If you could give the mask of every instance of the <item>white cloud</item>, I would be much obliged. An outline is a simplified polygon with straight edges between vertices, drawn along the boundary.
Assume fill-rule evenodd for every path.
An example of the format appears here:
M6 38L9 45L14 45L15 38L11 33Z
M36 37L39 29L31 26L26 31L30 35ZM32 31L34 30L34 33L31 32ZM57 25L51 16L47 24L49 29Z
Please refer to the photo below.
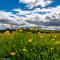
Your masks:
M12 10L17 12L17 15L24 15L29 14L33 11L28 11L22 10L18 8L16 9L14 9Z
M53 7L49 7L49 8L43 8L44 9L37 8L31 11L28 11L28 10L19 10L19 9L15 9L13 11L17 11L18 13L16 13L16 15L24 15L25 17L22 17L22 20L26 21L27 22L31 24L34 24L39 26L43 26L45 25L48 26L48 25L53 25L54 26L54 25L56 26L56 25L59 25L59 22L60 22L60 6L54 7L54 8ZM23 12L23 13L20 13L20 12ZM49 29L51 28L52 29L52 27L49 28ZM41 12L41 13L38 12ZM48 27L45 27L48 28ZM55 28L56 29L55 27L53 29ZM41 13L43 13L41 14ZM58 23L57 23L58 22ZM54 23L55 23L55 24Z
M21 10L21 9L13 9L13 11L17 11L16 15L24 15L25 17L23 17L24 18L24 20L29 20L30 19L30 20L33 20L34 18L39 17L40 20L42 20L42 19L45 20L45 18L48 16L49 17L52 19L55 17L55 18L57 18L57 19L60 18L60 6L58 6L54 8L43 8L44 9L37 8L31 11L27 11L27 10ZM41 12L41 13L38 12ZM41 13L43 13L41 14ZM46 13L44 14L44 13ZM54 16L54 17L53 17Z
M28 4L28 7L31 8L38 6L44 7L52 3L52 0L19 0L19 2Z
M33 10L22 10L18 8L16 9L14 9L12 10L17 12L17 15L25 15L32 14L40 12L44 13L42 12L49 13L54 14L55 12L57 15L60 11L60 6L58 6L56 7L52 8L54 7L45 8L39 9L41 8L37 8ZM57 13L57 11L58 11L58 12Z
M3 20L4 22L6 21L8 21L8 25L7 22L2 24L2 23L0 23L0 27L1 27L0 29L10 28L11 29L14 28L14 29L18 27L29 27L29 26L32 26L33 27L33 26L40 26L44 28L47 28L47 29L59 29L59 28L55 28L56 26L52 27L52 26L48 27L47 25L49 25L49 24L51 25L51 24L54 25L54 22L55 22L55 24L57 24L56 22L58 22L59 25L59 22L60 22L60 6L58 6L54 8L48 8L46 9L46 8L40 9L40 8L37 8L31 11L27 11L27 10L21 10L21 9L13 9L13 11L17 11L17 13L15 14L12 13L12 12L6 12L6 11L2 11L0 10L0 22ZM43 12L47 12L45 14L40 14L39 12L42 12L43 13ZM46 27L43 27L45 23ZM11 24L12 21L13 25ZM20 16L20 15L23 15L23 16ZM26 16L24 17L24 16ZM54 20L54 19L56 19ZM58 20L56 21L56 20ZM50 24L50 23L52 23ZM20 13L21 12L21 13ZM4 21L5 20L5 21ZM49 24L48 23L49 23ZM17 25L18 25L18 26Z
M24 27L35 26L35 24L31 24L26 22L27 21L24 21L25 18L23 16L21 17L17 15L12 13L13 12L8 12L0 10L0 29L7 29L5 28L14 29L20 27Z
M0 10L0 27L2 26L3 29L7 28L11 28L11 26L14 27L14 26L17 27L14 25L18 25L23 23L21 21L21 23L18 21L16 20L20 20L20 17L16 15L11 12L8 12ZM1 29L2 28L0 28L0 29Z
M0 10L0 27L4 28L3 29L7 28L11 28L24 27L28 27L33 26L31 27L36 26L40 26L44 28L50 29L60 29L59 27L57 28L55 27L58 26L60 26L60 6L56 6L58 7L52 7L44 8L40 9L42 8L36 8L32 10L23 10L19 8L16 8L11 11L15 11L17 13L15 14L11 13L13 12L8 12ZM28 4L29 8L34 8L32 7L38 6L45 7L45 6L50 4L51 2L52 4L52 0L20 0L20 2ZM4 23L5 21L6 23ZM8 22L6 22L6 21L7 21ZM11 25L11 23L12 23L12 24ZM49 26L49 27L48 28L48 26Z

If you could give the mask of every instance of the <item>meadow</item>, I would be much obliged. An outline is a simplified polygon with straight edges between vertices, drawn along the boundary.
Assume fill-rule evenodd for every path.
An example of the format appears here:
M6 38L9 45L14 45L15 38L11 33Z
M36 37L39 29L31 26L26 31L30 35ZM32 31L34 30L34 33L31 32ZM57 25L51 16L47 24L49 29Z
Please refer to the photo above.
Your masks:
M28 29L16 29L15 31L11 30L13 31L10 30L0 31L0 60L6 59L7 60L60 60L60 31L55 31L51 30L53 31L47 30L42 30Z

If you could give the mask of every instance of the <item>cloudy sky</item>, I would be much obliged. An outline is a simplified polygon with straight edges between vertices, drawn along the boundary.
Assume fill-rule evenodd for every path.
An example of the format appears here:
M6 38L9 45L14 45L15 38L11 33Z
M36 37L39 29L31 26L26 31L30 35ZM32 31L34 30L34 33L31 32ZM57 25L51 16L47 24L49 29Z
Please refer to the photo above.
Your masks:
M6 29L7 28L11 29L15 28L13 29L20 27L33 27L37 26L42 27L46 29L50 29L55 30L55 29L60 30L60 0L0 0L0 29Z

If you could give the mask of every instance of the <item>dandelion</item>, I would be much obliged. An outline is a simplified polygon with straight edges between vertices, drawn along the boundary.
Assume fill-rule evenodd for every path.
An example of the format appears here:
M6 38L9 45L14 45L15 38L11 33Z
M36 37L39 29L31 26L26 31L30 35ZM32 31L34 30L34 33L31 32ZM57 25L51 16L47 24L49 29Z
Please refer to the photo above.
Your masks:
M12 33L15 34L15 32Z
M56 41L55 44L60 44L60 41Z
M24 30L20 29L19 31L22 32Z
M10 33L10 31L7 31L3 33L9 35Z
M16 52L10 52L10 55L15 56L16 54Z
M55 48L50 48L52 50Z
M47 33L42 33L45 34Z
M6 32L3 33L5 34L10 34L10 31L6 31Z
M29 39L28 42L31 43L32 43L32 39Z
M30 30L33 30L33 28L30 28Z
M40 32L39 35L42 35Z
M27 51L25 48L23 50L24 52Z
M56 36L57 35L53 36L56 37Z
M51 47L51 48L48 49L48 51L55 49Z
M48 36L50 37L52 35L49 34Z
M41 32L38 32L39 35Z
M42 38L44 36L39 36Z
M51 39L54 40L56 39Z

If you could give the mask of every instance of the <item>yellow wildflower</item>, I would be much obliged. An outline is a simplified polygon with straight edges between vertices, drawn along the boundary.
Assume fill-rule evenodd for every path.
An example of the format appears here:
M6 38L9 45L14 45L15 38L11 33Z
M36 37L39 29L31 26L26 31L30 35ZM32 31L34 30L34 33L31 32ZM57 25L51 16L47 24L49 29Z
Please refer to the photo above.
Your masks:
M30 28L30 30L35 30L32 28Z
M43 34L38 34L41 35Z
M55 48L50 48L52 50Z
M23 50L24 52L27 51L25 48Z
M60 44L60 41L56 41L55 44Z
M48 51L55 49L51 47L51 48L48 49Z
M7 31L3 33L9 35L10 33L10 31Z
M15 34L15 32L12 33Z
M47 33L42 33L45 34Z
M39 35L41 32L38 32Z
M19 31L22 32L24 30L20 29Z
M51 39L54 40L56 39Z
M16 52L10 52L10 55L15 56L16 54Z
M32 39L29 39L28 42L31 43L32 43Z
M57 35L53 36L56 37L56 36Z
M39 36L42 38L44 36Z

